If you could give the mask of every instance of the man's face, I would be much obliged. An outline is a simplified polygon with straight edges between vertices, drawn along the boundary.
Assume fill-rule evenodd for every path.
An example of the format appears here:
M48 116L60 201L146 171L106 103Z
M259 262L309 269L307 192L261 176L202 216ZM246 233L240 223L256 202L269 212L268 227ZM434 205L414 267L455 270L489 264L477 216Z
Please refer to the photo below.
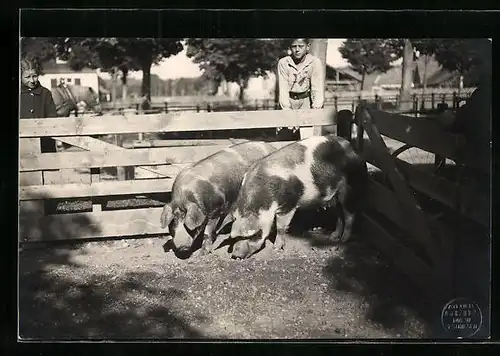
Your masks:
M295 59L299 60L303 58L307 53L309 49L309 45L303 40L296 40L292 42L291 47L292 57Z
M38 75L36 71L34 70L27 70L23 72L22 71L21 78L22 84L23 84L30 88L30 89L34 89L37 86L38 82Z

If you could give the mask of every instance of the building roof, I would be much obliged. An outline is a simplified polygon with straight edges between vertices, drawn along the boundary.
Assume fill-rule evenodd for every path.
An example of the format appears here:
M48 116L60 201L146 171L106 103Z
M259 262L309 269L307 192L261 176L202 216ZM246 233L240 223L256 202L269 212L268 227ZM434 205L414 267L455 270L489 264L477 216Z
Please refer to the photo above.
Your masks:
M66 63L57 63L54 61L48 61L43 64L43 70L44 74L58 74L79 73L96 73L96 71L92 69L88 68L84 68L80 71L76 71L69 67L70 66Z
M426 66L424 57L422 55L416 62L416 66L414 76L414 84L421 84L423 80L423 73L426 71L428 85L437 84L444 80L448 80L451 74L450 72L442 68L440 64L432 57L428 61ZM365 81L364 88L370 88L374 86L391 85L397 85L401 83L402 77L402 65L395 65L386 72L382 73L378 72L370 74L365 77ZM333 68L343 74L357 81L361 81L361 75L348 67Z

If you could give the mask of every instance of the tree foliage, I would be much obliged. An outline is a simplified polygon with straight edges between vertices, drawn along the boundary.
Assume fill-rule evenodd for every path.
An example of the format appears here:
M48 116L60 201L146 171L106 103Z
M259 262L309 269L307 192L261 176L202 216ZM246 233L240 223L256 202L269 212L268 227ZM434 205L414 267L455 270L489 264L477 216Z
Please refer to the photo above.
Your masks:
M286 40L274 39L254 39L250 38L240 39L208 39L192 38L187 40L187 56L193 59L194 63L198 64L203 73L204 78L215 81L219 83L224 79L229 82L236 82L240 87L240 100L243 100L243 93L246 88L251 77L266 76L268 71L275 71L279 59L286 54L287 47Z
M339 51L344 59L346 59L349 63L351 68L362 76L362 81L361 88L363 91L365 76L375 72L387 72L391 67L391 62L395 60L396 58L395 50L393 41L382 39L355 39L346 39L339 48Z
M465 77L464 85L475 85L482 79L486 79L490 76L492 55L491 41L484 39L450 39L428 38L414 38L410 40L415 51L422 55L432 56L443 68L451 72L455 72ZM394 55L398 58L403 56L404 39L390 39L389 41L394 49Z
M57 55L54 39L50 38L25 37L21 38L20 45L21 58L30 60L36 65L39 71L43 74L43 63L51 60L55 60Z
M150 73L152 64L158 64L162 59L178 53L183 49L181 39L173 39L163 38L159 39L147 38L74 38L61 38L57 40L57 52L60 59L67 60L72 69L79 70L85 67L98 68L113 75L120 71L122 74L122 83L126 85L126 78L129 71L136 70L142 70L143 74L142 89L141 88L142 95L150 99L151 85Z

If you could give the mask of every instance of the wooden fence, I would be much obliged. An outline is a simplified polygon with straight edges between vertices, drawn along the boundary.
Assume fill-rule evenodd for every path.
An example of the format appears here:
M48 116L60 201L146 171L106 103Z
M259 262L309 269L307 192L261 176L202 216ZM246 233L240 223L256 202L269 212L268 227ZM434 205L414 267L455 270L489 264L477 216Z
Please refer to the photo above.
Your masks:
M320 134L322 126L336 123L339 135L349 138L369 163L381 170L386 180L370 178L368 208L363 217L364 238L368 239L384 253L406 274L425 290L433 292L439 289L454 296L456 270L454 253L458 245L448 229L423 208L414 193L423 194L482 226L489 226L489 198L475 192L466 195L471 199L464 201L464 190L470 191L475 188L458 185L456 181L420 170L392 155L386 144L387 137L421 149L440 157L460 159L457 155L463 142L463 137L444 132L435 121L385 112L363 103L357 107L355 116L350 110L335 111L331 109L298 111L275 111L202 113L175 113L151 115L130 115L20 120L20 242L27 242L118 237L150 236L164 233L160 226L161 207L118 208L110 209L103 206L106 200L139 196L159 196L162 203L166 202L176 175L182 167L199 160L231 144L232 140L172 140L159 147L152 145L135 148L125 148L93 138L92 135L121 135L141 133L180 132L215 130L261 129L287 126L314 127L314 134ZM44 203L56 199L90 199L93 207L87 212L53 214L45 210ZM52 170L89 169L87 182L50 183L47 177ZM40 153L40 137L51 137L82 149L78 152ZM103 181L101 171L110 167L134 167L135 173L120 181ZM469 154L462 163L479 170L490 169ZM141 171L153 175L156 179L139 179ZM350 137L353 121L357 126L357 137ZM274 141L273 145L281 147L289 142Z
M147 113L157 113L162 112L166 113L183 111L198 112L227 111L235 111L274 110L279 108L277 103L272 99L249 100L242 103L236 100L208 101L204 101L180 102L154 99L152 102L152 107ZM412 89L411 100L415 109L435 109L439 103L445 103L451 107L456 107L458 103L468 97L472 93L475 88L465 88L460 91L456 89L429 89L424 93L422 89ZM375 101L379 100L396 105L399 103L399 91L388 90L375 94L371 92L340 92L332 93L325 98L325 107L332 107L337 111L348 109L354 111L354 109L362 100ZM103 103L102 106L105 111L110 111L134 113L139 114L144 113L140 108L140 102L121 103L112 104L114 103Z
M165 194L164 199L170 190L176 174L185 165L199 160L231 144L231 140L198 140L194 141L174 140L159 147L128 149L91 137L95 135L119 135L145 133L239 129L253 129L289 126L316 127L333 124L333 110L309 110L305 111L267 111L256 114L252 112L197 113L175 113L155 115L113 116L20 120L20 164L21 242L112 237L118 236L122 237L164 233L159 226L160 208L145 208L109 211L103 208L103 200L120 197L130 198L138 195ZM92 199L92 211L83 213L45 214L44 201L54 199ZM136 171L160 177L156 179L135 179L139 174L128 175L129 180L115 181L102 181L100 171L111 167L137 167ZM73 182L51 184L49 177L54 170L85 169L90 170L88 180ZM78 152L40 153L40 137L51 137L82 150ZM60 228L66 225L74 226L69 236L65 235L66 229ZM74 221L87 221L86 226L78 226ZM273 142L278 148L287 142Z
M366 103L357 107L355 114L348 110L340 112L337 117L339 135L348 138L367 162L377 168L379 174L371 174L367 199L368 206L364 213L362 237L370 240L377 248L388 256L399 268L422 288L433 293L441 292L444 299L460 295L466 283L479 283L472 288L483 293L482 297L487 299L488 291L480 283L488 280L489 266L489 243L481 236L469 236L470 242L464 242L453 229L439 219L446 209L452 211L455 220L465 224L471 223L486 229L490 229L490 197L484 194L484 188L461 180L458 174L444 176L444 166L439 170L435 160L453 158L456 167L461 166L476 172L489 173L489 163L479 159L470 151L462 155L465 139L462 135L448 133L433 118L419 119L410 116L386 112ZM411 164L403 157L406 149L417 148L413 154L420 155L421 163ZM401 149L388 144L392 139L405 144ZM356 136L352 137L352 124L358 127ZM428 201L432 201L435 208L429 209ZM425 160L430 153L434 160ZM468 257L459 259L460 254ZM436 203L438 207L436 216Z

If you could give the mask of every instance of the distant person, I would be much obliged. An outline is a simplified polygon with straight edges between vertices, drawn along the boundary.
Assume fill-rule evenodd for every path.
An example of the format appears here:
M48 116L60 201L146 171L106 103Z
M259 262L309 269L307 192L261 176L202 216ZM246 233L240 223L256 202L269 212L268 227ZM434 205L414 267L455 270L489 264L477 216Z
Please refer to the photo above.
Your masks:
M57 117L57 110L50 90L42 86L38 80L39 72L35 64L31 61L24 59L20 62L21 72L20 105L20 119L47 118L53 118ZM41 140L41 148L42 152L57 152L54 140L44 136Z
M283 110L318 109L324 108L324 101L325 75L321 60L313 55L309 54L310 47L310 43L309 39L293 39L290 48L290 55L280 59L278 63L278 72L279 100L280 106ZM300 138L302 139L312 135L312 128L300 128ZM294 126L293 130L294 134L298 130Z

